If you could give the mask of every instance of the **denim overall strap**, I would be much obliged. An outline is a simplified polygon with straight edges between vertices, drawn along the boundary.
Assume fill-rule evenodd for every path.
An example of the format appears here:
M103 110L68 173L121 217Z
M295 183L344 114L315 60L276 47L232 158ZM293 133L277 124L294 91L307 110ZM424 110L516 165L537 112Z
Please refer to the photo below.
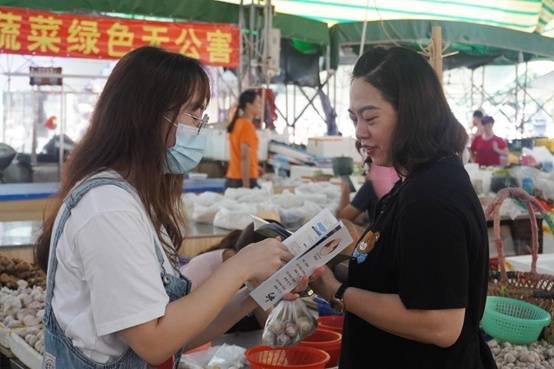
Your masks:
M161 267L161 274L162 280L164 283L164 285L166 285L167 277L166 277L168 274L164 266L164 260L162 252L162 248L157 238L154 239L154 240L156 256Z

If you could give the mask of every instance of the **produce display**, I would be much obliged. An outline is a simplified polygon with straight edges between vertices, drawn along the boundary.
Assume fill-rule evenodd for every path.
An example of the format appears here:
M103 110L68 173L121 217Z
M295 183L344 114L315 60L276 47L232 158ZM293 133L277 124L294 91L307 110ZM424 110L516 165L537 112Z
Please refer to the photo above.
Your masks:
M32 347L39 353L43 353L44 349L43 330L42 319L44 315L45 299L45 292L42 287L36 286L31 288L27 282L20 279L17 283L17 289L10 289L4 286L0 291L0 322L4 325L2 329L12 331L21 337Z
M554 171L547 172L533 167L524 165L504 168L498 167L481 168L475 163L465 164L466 171L467 171L473 186L478 195L486 195L491 192L497 192L499 189L508 186L517 186L521 187L534 196L546 201L554 201Z
M500 343L495 340L490 340L488 344L494 356L499 369L554 369L554 346L543 340L531 344L526 346L517 345L513 345L507 342Z
M218 227L228 229L244 229L252 220L250 215L273 213L279 214L282 223L287 229L295 230L312 218L324 208L328 208L334 213L338 208L340 196L340 186L326 182L322 183L309 183L297 182L294 187L294 193L287 191L277 194L273 194L264 189L228 188L223 195L211 192L206 192L198 195L190 193L183 195L184 208L188 211L187 218L199 223L212 224Z
M44 272L38 268L22 260L15 258L9 258L3 255L0 255L0 286L4 286L13 289L18 289L18 280L26 280L31 287L38 286L45 287L46 283L46 276Z

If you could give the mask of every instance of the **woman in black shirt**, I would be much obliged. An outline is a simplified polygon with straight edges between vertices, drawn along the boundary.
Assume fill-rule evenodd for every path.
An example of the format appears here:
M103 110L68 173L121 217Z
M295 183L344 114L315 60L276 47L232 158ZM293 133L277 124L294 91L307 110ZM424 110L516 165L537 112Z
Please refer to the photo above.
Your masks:
M340 368L462 368L466 369L495 368L495 363L478 327L486 300L488 268L488 243L486 223L482 209L461 162L461 155L468 136L450 109L435 73L426 60L415 52L400 48L376 48L363 55L354 68L350 96L350 115L356 127L356 135L369 160L377 165L394 167L402 178L377 205L375 221L361 238L350 260L348 281L341 285L328 269L311 285L318 294L330 300L334 305L345 309L345 321Z

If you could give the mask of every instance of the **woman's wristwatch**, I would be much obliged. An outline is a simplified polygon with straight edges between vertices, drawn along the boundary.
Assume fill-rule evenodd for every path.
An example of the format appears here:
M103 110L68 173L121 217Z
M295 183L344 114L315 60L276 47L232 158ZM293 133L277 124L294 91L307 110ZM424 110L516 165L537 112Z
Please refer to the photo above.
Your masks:
M333 309L339 312L344 312L344 304L343 297L346 290L349 286L345 283L344 283L340 285L335 294L330 300L330 304Z

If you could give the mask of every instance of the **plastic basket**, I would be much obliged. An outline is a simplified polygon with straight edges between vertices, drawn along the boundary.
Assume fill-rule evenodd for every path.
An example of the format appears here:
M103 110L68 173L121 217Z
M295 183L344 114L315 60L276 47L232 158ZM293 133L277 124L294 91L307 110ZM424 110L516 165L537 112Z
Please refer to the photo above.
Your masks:
M551 319L550 314L542 308L524 301L498 296L488 296L483 317L481 322L482 326L486 333L500 341L506 341L515 344L528 344L536 341L544 327L549 326Z
M323 369L330 358L329 354L322 350L310 347L298 346L282 348L272 348L268 346L256 346L246 351L245 355L251 369L272 369L287 368L310 369Z
M335 331L318 328L313 334L309 336L304 338L299 344L300 346L304 346L317 348L323 350L328 353L330 357L329 361L326 366L328 368L337 366L340 354L341 349L341 345L342 335Z
M328 316L320 316L318 320L318 326L324 329L331 330L342 334L344 321L344 315L330 315Z

